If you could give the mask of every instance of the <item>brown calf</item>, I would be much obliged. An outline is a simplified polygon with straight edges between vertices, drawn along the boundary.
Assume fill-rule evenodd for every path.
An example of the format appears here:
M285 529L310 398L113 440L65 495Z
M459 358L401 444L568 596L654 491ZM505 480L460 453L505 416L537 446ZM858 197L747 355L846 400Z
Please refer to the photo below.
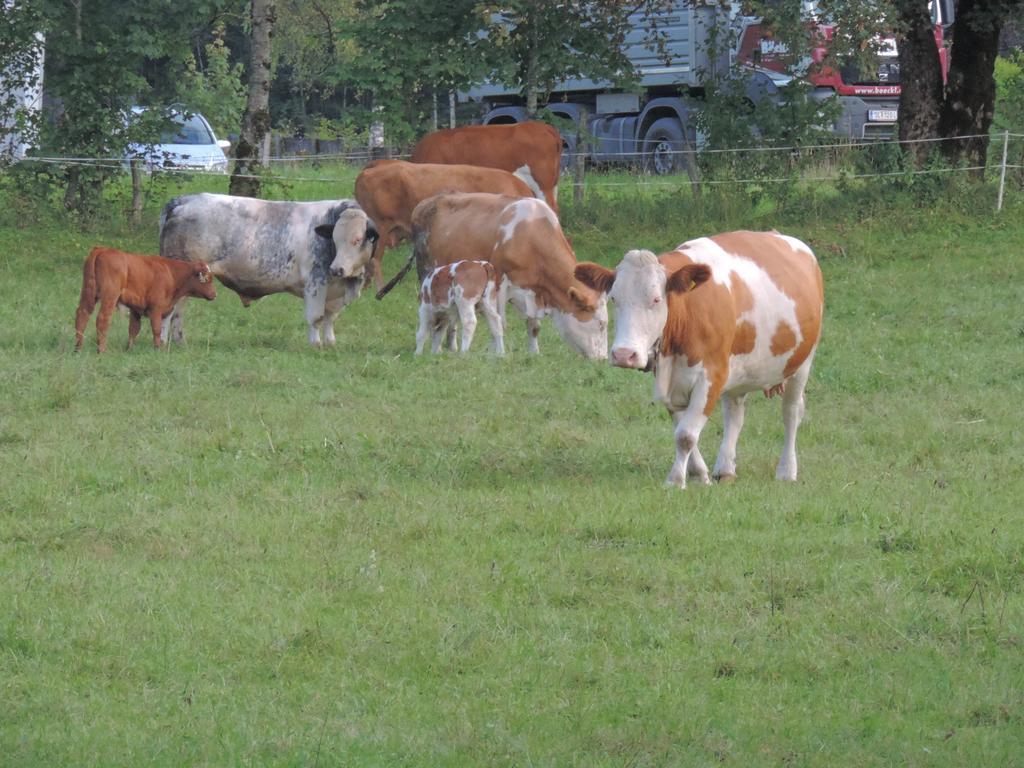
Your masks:
M156 348L161 347L161 331L163 319L169 315L177 302L187 296L212 300L217 297L212 274L204 262L187 262L156 256L134 254L99 246L92 249L84 264L82 288L76 315L76 352L82 347L85 327L97 302L101 304L96 320L98 352L106 351L106 339L112 315L117 306L125 306L130 313L128 349L132 346L141 326L141 316L149 316Z

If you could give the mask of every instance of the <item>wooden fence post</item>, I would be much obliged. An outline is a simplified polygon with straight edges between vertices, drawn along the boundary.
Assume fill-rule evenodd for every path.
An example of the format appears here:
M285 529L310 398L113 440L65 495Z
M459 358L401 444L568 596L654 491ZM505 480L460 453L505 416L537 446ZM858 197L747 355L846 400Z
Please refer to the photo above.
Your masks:
M141 221L143 206L142 176L139 157L130 159L130 165L132 189L131 216L131 222L138 225Z
M1000 169L1000 178L997 199L996 211L1000 213L1003 203L1004 191L1007 162L1008 149L1009 131L1005 129L1004 134L1003 148Z
M584 107L580 112L577 128L575 146L575 156L573 160L574 175L573 198L575 203L581 203L584 195L585 167L585 160L588 144L587 140L588 130L587 122L588 114Z

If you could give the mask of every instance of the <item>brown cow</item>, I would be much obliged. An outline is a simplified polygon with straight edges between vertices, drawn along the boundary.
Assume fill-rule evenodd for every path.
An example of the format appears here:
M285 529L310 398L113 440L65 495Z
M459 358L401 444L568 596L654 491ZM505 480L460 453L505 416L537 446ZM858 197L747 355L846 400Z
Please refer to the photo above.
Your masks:
M412 210L424 199L444 191L488 192L516 197L528 197L534 194L524 181L507 171L468 165L445 165L388 160L372 162L358 176L355 183L355 197L360 206L375 224L380 235L375 245L371 259L375 286L379 292L382 286L381 267L384 249L394 247L401 241L410 237Z
M440 130L426 135L414 148L411 159L417 163L464 164L496 168L516 173L528 183L538 197L542 195L552 209L558 213L557 193L562 147L562 139L557 129L543 122L535 121L526 123L470 126Z
M187 296L213 300L216 296L213 276L204 262L188 262L156 256L127 253L116 249L98 246L92 249L84 264L80 299L76 314L76 352L82 347L85 327L98 300L100 307L96 320L98 352L104 352L111 317L116 307L123 306L130 311L128 350L132 346L141 326L141 316L149 316L156 348L161 347L161 323L172 311L176 302Z
M604 293L590 289L574 277L575 256L559 225L556 215L543 200L477 193L438 194L424 201L413 212L412 223L415 260L422 280L435 265L450 264L462 260L485 259L493 265L497 274L499 289L498 309L504 319L506 303L510 301L526 318L529 335L529 352L538 352L537 336L541 318L551 314L559 333L570 346L588 358L603 359L607 357L607 300Z
M736 474L736 445L744 419L746 395L754 391L781 394L785 441L775 477L784 481L797 479L796 433L804 411L804 391L820 335L824 304L822 275L812 250L800 240L773 232L740 231L689 241L657 257L648 250L630 250L615 271L589 262L576 267L576 277L597 290L607 291L615 303L616 337L612 350L613 365L655 371L655 398L666 406L675 424L676 459L665 482L684 489L687 475L706 485L711 479L698 447L699 436L719 398L723 404L723 437L713 473L719 479L733 479Z

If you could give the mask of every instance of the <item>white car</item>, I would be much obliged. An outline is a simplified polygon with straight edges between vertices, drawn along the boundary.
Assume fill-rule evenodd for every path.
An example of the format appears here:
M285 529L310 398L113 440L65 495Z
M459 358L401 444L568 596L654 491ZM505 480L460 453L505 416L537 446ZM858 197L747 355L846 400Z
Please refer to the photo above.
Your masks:
M165 131L154 145L131 144L128 151L129 157L140 157L144 159L148 170L167 168L178 168L202 171L226 173L228 169L228 159L224 150L230 147L230 141L217 139L209 123L201 114L174 112L169 117L176 127ZM144 108L134 107L133 112L140 115Z

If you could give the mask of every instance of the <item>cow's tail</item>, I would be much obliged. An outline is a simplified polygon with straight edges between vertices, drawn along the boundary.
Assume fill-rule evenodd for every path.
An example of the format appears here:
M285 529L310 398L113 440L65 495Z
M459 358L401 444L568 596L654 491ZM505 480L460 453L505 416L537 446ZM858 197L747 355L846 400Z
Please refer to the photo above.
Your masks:
M96 276L96 261L101 249L98 247L94 247L85 261L83 268L83 277L79 303L76 311L75 324L76 337L75 346L76 351L80 350L82 345L86 326L98 300L98 286Z
M380 300L396 286L405 276L411 268L416 258L416 250L410 256L406 263L396 275L376 293L376 299Z
M162 209L159 220L159 249L160 255L171 258L183 259L182 254L169 252L175 249L168 247L166 242L167 234L167 224L173 215L175 210L183 201L183 197L179 196L169 201Z
M424 223L431 221L436 211L437 199L438 195L417 207L413 222L413 248L409 258L400 271L384 286L376 294L377 300L381 299L397 285L405 276L415 261L420 283L433 268L433 260L428 248L429 227Z
M102 249L97 246L92 249L83 266L83 278L78 311L80 312L85 311L87 314L92 312L98 300L98 289L96 275L96 262L98 255Z

